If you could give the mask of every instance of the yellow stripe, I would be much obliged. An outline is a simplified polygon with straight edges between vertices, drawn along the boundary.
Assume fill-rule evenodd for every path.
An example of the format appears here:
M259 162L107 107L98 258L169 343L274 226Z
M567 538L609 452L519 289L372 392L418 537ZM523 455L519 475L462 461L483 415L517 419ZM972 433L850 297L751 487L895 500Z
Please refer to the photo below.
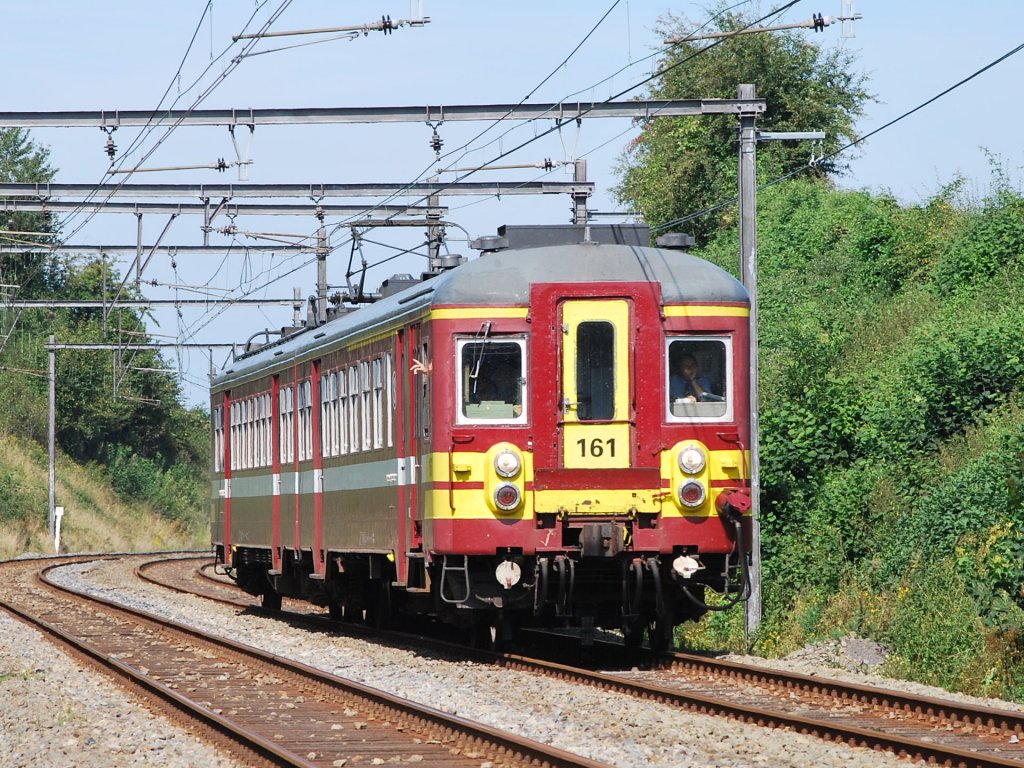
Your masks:
M664 307L664 313L666 317L693 317L726 316L745 317L749 316L749 308L738 306L707 306L676 305Z
M432 320L464 319L485 319L506 318L525 319L528 315L528 308L522 307L498 307L482 306L484 307L461 308L433 309L430 314Z

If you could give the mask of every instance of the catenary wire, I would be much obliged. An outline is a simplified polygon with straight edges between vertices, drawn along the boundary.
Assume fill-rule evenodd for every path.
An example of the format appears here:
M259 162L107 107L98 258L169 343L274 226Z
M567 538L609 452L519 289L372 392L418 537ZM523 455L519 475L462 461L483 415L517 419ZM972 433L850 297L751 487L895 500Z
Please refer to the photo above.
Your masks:
M821 157L758 187L758 191L762 191L781 183L813 168L822 161L832 158L860 144L928 106L1023 50L1024 43L1021 43L984 66L930 98L862 136ZM652 231L660 231L687 222L738 202L738 197L735 196L729 199L653 228Z
M622 90L600 103L606 103L616 100L655 79L687 63L697 56L721 44L724 41L720 39L677 61L658 70L647 77ZM549 128L507 150L502 152L485 163L481 167L493 164L536 141L560 129L562 122L557 122L555 126ZM477 169L471 169L458 176L450 182L442 183L440 187L430 195L421 196L412 204L421 204L428 200L430 196L438 194L448 187L462 181L477 172ZM791 0L778 8L751 22L741 29L746 29L762 22L798 4L802 0ZM584 117L592 108L581 110L579 118ZM336 231L344 224L339 224L332 231ZM401 193L400 189L396 195Z
M188 109L189 114L240 64L242 57L236 57L231 63L195 101ZM176 74L172 79L171 84L180 75L181 69L193 45L199 29L208 11L212 11L211 7L212 3L208 3L203 13ZM197 80L178 96L174 103L198 84L209 70L236 43L232 42L221 55L213 59ZM291 4L292 0L284 0L277 10L264 23L260 31L268 29ZM181 122L180 118L174 125L170 126L164 134L139 162L143 162L155 152ZM85 216L85 220L72 230L64 239L69 239L79 232L102 208L102 204ZM15 316L9 329L0 345L0 354L4 350L7 340L11 338L23 312L19 311ZM60 231L65 225L70 223L81 210L80 208L71 212L56 224L55 231ZM132 146L134 147L160 125L152 126L150 121L139 133L137 140ZM269 0L265 0L256 7L243 28L244 31ZM22 285L22 289L42 272L42 264L35 271ZM84 198L86 202L95 200L99 189L95 189ZM126 183L132 174L130 172L123 177L117 186L118 189ZM254 39L242 47L244 51L249 49L259 40ZM109 169L99 183L104 183L112 174ZM121 167L128 157L125 153L117 167ZM113 196L112 191L102 202L107 202ZM163 104L170 85L159 103Z
M647 77L610 97L605 101L613 101L680 66L723 42L718 40L702 48L677 62L656 71ZM537 140L557 130L560 126L555 126L525 141L485 163L482 167L492 164ZM746 28L755 25L784 12L799 3L801 0L792 0L748 24ZM188 338L194 338L194 334L209 324L201 321L205 318L201 317L196 321L202 325L191 325ZM276 279L285 277L312 263L316 259L311 259L280 275ZM351 219L347 219L332 226L330 233L334 234L340 229L348 225ZM458 183L477 171L471 170L457 177L451 184ZM351 241L347 239L330 247L331 253ZM398 190L386 199L391 201L402 194L402 190ZM419 204L428 199L429 195L418 199L414 204ZM222 310L210 310L216 312L217 317ZM444 185L439 189L443 190L448 185ZM386 204L382 202L377 205Z
M655 52L622 68L612 75L599 82L598 85L608 80L632 66L634 66L658 55L682 43L675 43L668 47ZM459 159L463 159L468 152L468 148L470 144L489 130L489 129L506 118L501 118L490 126L489 128L482 132L475 138L455 149L450 151L443 156L442 159L449 157L456 152L462 151L463 152ZM728 11L753 0L741 0L741 1L719 11L710 17L704 24L697 28L696 32L705 28ZM796 4L800 0L795 0L787 4L751 23L749 26L760 23L765 20L781 13ZM646 79L626 90L621 92L615 96L609 97L608 102L648 82L655 77L659 76L663 72L656 72ZM488 165L491 164L524 146L524 144L507 152L503 152L496 158L481 164L480 168L484 168ZM431 163L415 177L412 183L422 180L424 176L430 173L435 163ZM516 128L521 126L515 126L489 142L480 149L483 149L498 142ZM400 189L388 197L381 201L378 205L383 205L392 200L400 196L404 190ZM533 141L550 134L555 130L560 130L560 125L555 128L539 134L535 134ZM721 43L723 41L716 41L716 42L698 51L694 55L698 55L705 50L707 50ZM347 225L349 219L335 226L332 230L332 234L340 228ZM588 88L582 89L564 98L571 98L571 96L597 86L593 85ZM545 80L549 79L557 70L563 66L565 62L562 62ZM458 182L465 178L473 172L471 172L459 177L454 181ZM417 202L421 202L427 198L422 198ZM595 30L591 30L588 36ZM536 92L535 88L531 93ZM565 61L569 60L568 56ZM598 28L595 25L594 29Z

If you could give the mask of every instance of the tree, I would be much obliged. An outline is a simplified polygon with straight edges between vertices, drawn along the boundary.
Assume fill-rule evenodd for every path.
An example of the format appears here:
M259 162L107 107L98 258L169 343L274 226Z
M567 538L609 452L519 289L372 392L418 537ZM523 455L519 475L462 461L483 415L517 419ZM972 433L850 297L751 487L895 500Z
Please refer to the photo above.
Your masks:
M0 183L43 183L51 181L56 171L49 164L49 151L35 143L22 128L0 129ZM0 260L0 282L22 286L21 297L26 298L44 293L51 276L51 259L45 251L33 254L5 254ZM21 235L4 236L2 242L29 242L44 245L52 242L53 227L50 217L42 213L8 212L0 215L0 231L49 233L50 237L36 237Z
M714 42L683 42L673 46L659 62L659 70L646 99L735 98L738 83L754 83L768 110L757 122L760 129L781 131L825 130L825 155L854 139L854 121L870 96L864 88L865 76L853 72L854 55L841 49L824 51L808 39L806 32L751 33ZM652 226L674 221L737 196L737 121L733 116L654 118L623 154L618 168L623 183L615 190L620 201L639 211ZM758 149L759 178L763 181L807 165L810 149L805 142L762 143ZM703 241L718 228L735 226L736 208L730 207L687 221L682 227ZM658 32L668 38L683 38L698 26L683 18L668 16L660 18ZM750 26L752 20L727 10L718 10L714 23L719 31L734 31ZM840 158L831 158L816 165L807 172L822 179L847 169Z

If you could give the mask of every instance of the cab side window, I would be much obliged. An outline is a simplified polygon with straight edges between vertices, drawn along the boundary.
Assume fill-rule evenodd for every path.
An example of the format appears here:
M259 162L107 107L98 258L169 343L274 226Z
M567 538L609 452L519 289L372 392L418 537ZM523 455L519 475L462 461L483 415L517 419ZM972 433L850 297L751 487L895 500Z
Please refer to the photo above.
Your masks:
M458 342L459 360L457 390L459 407L458 420L464 423L482 421L518 422L526 420L525 341L520 339L510 340L467 340Z
M666 357L668 408L670 420L719 420L731 417L732 407L731 396L731 339L726 338L686 336L669 338L667 342Z

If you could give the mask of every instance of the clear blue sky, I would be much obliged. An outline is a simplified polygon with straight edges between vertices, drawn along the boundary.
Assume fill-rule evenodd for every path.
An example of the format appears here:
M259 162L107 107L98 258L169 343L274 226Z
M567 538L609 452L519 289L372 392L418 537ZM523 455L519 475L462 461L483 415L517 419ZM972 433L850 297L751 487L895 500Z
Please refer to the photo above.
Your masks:
M668 4L660 0L620 0L606 20L565 66L558 66L613 3L572 1L497 3L424 0L428 26L248 57L203 102L201 107L348 106L518 102L554 71L532 101L603 100L645 78L660 42L652 32L658 17L667 11L701 21L707 16L701 3ZM46 2L6 4L4 110L142 109L155 107L174 75L207 4L206 0L172 2ZM842 40L837 25L811 38L853 50L877 100L858 125L863 134L912 108L1023 42L1016 20L1020 3L998 0L976 5L939 0L930 3L859 0L855 39ZM1014 90L1024 73L1023 52L871 140L858 151L844 186L890 190L906 203L922 200L961 172L982 195L990 176L982 146L1005 160L1014 181L1019 180L1021 103ZM429 127L418 125L259 128L254 136L252 182L406 182L433 165ZM591 207L610 211L617 207L606 191L617 182L613 167L623 145L635 134L626 120L587 120L580 131L549 136L504 162L533 162L587 156L590 178L599 185ZM474 236L491 233L499 224L567 222L569 199L556 196L479 201L450 197L451 218ZM185 91L258 7L257 21L265 20L282 2L214 0L182 69L180 88ZM52 129L33 134L50 149L60 182L98 182L108 166L98 129ZM366 23L387 12L393 19L410 17L408 1L336 3L295 0L272 27L281 30ZM220 267L217 259L178 264L181 281L227 289L263 285L259 273L277 274L293 267L281 258L233 256ZM182 128L173 133L147 165L204 164L234 154L225 129ZM193 333L197 341L242 341L259 328L285 325L291 310L273 308L258 312L231 312ZM99 215L73 237L79 243L134 243L134 217ZM142 175L132 180L151 182L237 181L234 170ZM206 361L195 352L183 355L190 401L202 402ZM479 164L533 134L530 126L468 154L462 164ZM815 12L838 16L841 0L802 1L780 19L783 23L803 20ZM315 227L312 220L238 221L240 228L307 234ZM290 295L293 284L310 294L316 276L307 268L261 291L259 295ZM461 145L483 126L450 122L439 129L447 150ZM172 335L210 320L161 312L157 332ZM165 242L199 243L199 220L177 220ZM406 256L371 274L370 287L395 271L420 272L423 260ZM373 233L367 237L401 247L416 245L417 233ZM223 59L177 106L188 106L227 64ZM341 282L348 249L345 245L331 258L331 284ZM537 170L475 176L480 180L539 178ZM167 283L174 278L167 259L153 265L153 276ZM145 223L146 240L155 240L165 221L150 216ZM306 37L263 42L256 50L293 45ZM135 134L124 128L113 136L123 149ZM782 3L749 3L745 7L765 12ZM393 253L383 248L367 254L373 260ZM632 61L634 65L606 82L600 82ZM153 298L173 295L151 289ZM550 178L569 178L557 170Z

